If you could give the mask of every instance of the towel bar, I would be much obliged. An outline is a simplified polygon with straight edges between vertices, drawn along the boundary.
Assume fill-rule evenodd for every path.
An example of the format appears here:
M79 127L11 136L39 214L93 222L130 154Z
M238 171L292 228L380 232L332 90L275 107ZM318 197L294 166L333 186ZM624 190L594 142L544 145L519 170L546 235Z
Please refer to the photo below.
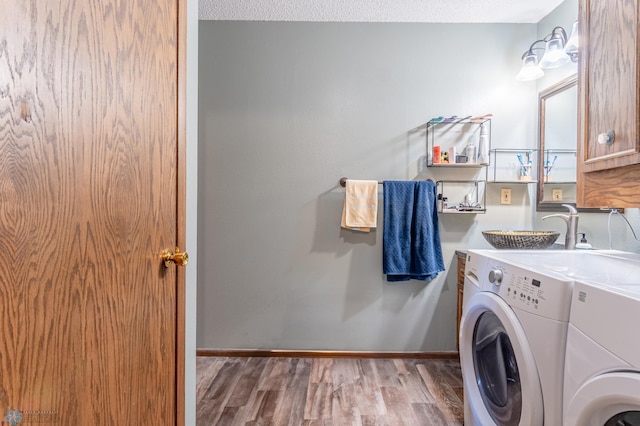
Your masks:
M345 187L346 185L346 181L349 179L346 177L342 177L341 179L340 177L339 183L341 187ZM378 184L382 184L385 182L380 180L379 179ZM426 179L426 181L430 181L433 182L433 180L431 179Z

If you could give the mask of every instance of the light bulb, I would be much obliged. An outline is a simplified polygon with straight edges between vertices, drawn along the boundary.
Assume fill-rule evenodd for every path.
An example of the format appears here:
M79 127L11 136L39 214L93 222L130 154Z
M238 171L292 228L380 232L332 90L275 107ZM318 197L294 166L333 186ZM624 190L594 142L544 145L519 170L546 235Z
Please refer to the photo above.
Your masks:
M547 43L545 52L539 64L542 69L547 69L556 68L562 66L571 62L570 58L564 50L562 40L558 38L553 38L547 42Z
M578 54L579 46L579 41L578 20L573 25L571 35L566 44L564 48L565 52L570 56Z
M516 77L516 80L521 81L529 81L537 79L544 75L543 71L538 64L536 55L530 52L524 57L521 70Z

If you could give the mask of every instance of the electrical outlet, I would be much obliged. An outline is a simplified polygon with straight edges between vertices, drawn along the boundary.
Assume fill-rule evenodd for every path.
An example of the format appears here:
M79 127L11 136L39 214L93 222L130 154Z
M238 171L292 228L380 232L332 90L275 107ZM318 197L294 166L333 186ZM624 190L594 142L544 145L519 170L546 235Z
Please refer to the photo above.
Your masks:
M552 200L555 201L562 201L563 199L563 193L562 189L553 189L552 192Z
M506 188L502 188L504 189L501 189L501 204L502 204L506 205L511 204L511 189Z

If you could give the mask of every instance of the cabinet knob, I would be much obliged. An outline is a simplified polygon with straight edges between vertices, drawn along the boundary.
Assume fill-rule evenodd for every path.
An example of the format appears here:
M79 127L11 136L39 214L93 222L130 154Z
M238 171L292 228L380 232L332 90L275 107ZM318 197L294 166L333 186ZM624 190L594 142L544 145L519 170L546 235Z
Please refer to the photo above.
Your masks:
M612 130L608 130L607 132L599 134L597 139L599 144L609 146L613 144L615 139L615 132Z

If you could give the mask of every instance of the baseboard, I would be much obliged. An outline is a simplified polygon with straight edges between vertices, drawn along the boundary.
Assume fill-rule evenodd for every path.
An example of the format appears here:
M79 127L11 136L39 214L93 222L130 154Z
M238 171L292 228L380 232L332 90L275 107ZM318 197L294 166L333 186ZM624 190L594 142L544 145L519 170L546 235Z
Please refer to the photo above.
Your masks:
M197 349L196 355L204 357L276 357L299 358L392 358L415 359L459 359L459 353L455 351L447 352L383 352L361 351L331 351L309 350L249 350L245 349L235 350L203 349Z

